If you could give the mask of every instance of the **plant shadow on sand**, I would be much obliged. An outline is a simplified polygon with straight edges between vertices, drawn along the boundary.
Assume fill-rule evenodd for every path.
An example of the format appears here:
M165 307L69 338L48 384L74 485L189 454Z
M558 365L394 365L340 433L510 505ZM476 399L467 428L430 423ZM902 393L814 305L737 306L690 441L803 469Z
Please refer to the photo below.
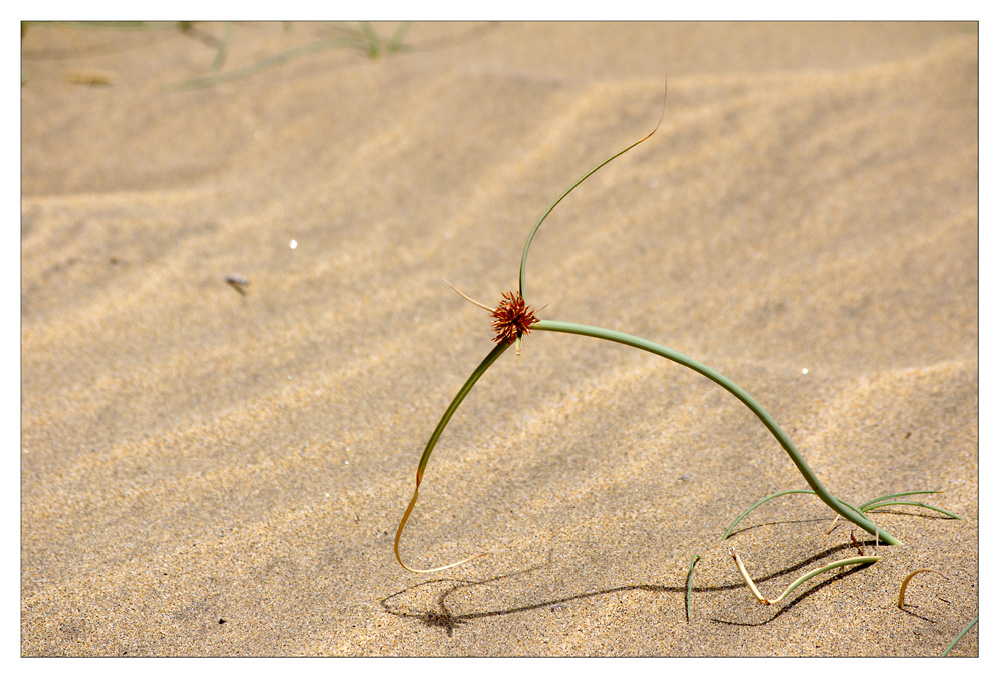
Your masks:
M430 628L444 630L450 638L459 627L478 620L537 611L547 608L556 613L563 604L631 591L642 591L657 594L677 594L681 595L680 606L687 589L685 582L672 586L657 584L628 584L539 601L505 608L456 613L448 607L448 599L459 592L481 586L486 586L505 579L514 579L551 566L549 553L549 562L536 564L518 571L477 580L448 577L425 581L402 589L380 600L381 607L388 613L400 618L412 620ZM786 603L772 606L774 613L765 620L752 622L711 618L711 622L739 626L758 626L769 623L812 595L833 583L854 573L867 569L868 565L861 565L833 575L818 583ZM855 548L853 544L842 544L827 549L781 570L760 576L756 581L765 582L797 572L816 562ZM743 582L712 586L694 586L692 592L699 593L728 591L747 587ZM747 590L747 609L762 607L751 600ZM860 543L866 546L874 546L874 539ZM397 600L404 597L410 597L409 602Z

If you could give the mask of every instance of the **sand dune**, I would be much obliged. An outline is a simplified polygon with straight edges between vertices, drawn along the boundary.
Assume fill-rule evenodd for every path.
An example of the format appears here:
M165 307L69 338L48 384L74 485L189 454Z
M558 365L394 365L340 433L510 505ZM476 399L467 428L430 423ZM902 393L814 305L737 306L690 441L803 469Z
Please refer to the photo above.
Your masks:
M352 46L326 50L217 86L176 90L170 86L209 75L219 24L144 32L31 25L22 40L21 651L23 655L934 656L978 613L978 34L974 24L415 24L405 36L412 50L373 59ZM451 293L441 276L490 305L516 284L523 238L546 206L584 171L652 130L669 72L666 118L656 135L591 178L554 211L533 243L524 296L544 317L617 329L663 343L731 376L771 412L833 493L855 502L906 490L945 490L924 500L961 515L959 522L907 505L871 515L906 545L876 549L883 560L867 569L821 575L772 608L755 604L725 549L734 544L765 593L774 595L812 567L855 554L850 529L814 497L786 496L760 508L723 544L719 538L736 515L766 494L805 486L787 456L755 417L721 388L670 362L594 339L535 332L488 371L454 419L434 454L402 547L411 562L428 567L485 551L491 555L447 572L415 576L396 565L391 545L423 446L454 393L491 347L488 315ZM327 24L235 24L222 74L339 33ZM923 566L949 574L913 581L907 612L894 605L903 576ZM685 613L687 564L696 552L693 616ZM978 656L977 626L952 654ZM250 280L243 294L225 281L230 274ZM87 71L112 84L79 84Z

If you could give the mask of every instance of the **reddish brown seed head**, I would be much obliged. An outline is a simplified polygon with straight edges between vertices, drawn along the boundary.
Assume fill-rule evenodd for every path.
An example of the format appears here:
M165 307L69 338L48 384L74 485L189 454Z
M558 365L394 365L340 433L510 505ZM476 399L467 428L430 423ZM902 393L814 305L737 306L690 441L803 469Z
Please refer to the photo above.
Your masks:
M524 335L530 333L530 326L539 320L517 292L504 292L500 301L492 314L493 319L492 326L495 332L494 341L501 343L512 343Z

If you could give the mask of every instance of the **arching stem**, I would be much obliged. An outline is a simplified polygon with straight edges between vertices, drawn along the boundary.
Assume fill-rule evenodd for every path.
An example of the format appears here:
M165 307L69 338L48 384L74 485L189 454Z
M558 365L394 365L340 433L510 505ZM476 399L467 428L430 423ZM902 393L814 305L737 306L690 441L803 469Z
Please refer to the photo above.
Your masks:
M832 495L819 480L789 437L779 426L770 414L742 388L720 373L689 357L653 342L616 331L579 324L546 320L540 320L532 326L533 330L567 333L607 340L644 350L692 369L727 390L749 408L780 443L807 483L820 499L839 515L873 535L879 535L881 540L890 545L900 545L902 541L877 526L863 514L842 502Z
M506 343L496 345L473 372L463 385L448 407L431 436L420 459L416 474L416 485L412 499L397 529L394 545L395 556L400 565L408 571L420 573L434 572L450 568L481 556L482 554L440 567L429 569L418 569L407 566L402 560L399 549L399 544L404 528L415 505L418 497L418 490L431 454L439 439L454 413L482 375L500 356L511 344Z
M666 96L668 89L668 84L664 82L664 98L661 116L655 128L646 136L606 159L581 177L564 191L542 214L531 229L524 245L520 267L519 280L519 291L522 298L526 298L524 292L526 277L526 263L529 250L533 238L543 222L556 206L570 193L593 174L612 161L653 136L662 123L665 114Z

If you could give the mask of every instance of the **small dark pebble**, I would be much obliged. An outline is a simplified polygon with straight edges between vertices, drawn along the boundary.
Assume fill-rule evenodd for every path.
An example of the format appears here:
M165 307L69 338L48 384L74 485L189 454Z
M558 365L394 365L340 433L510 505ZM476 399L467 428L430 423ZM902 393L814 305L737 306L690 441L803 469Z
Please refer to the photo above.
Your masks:
M249 285L250 281L244 277L232 275L228 275L224 280L242 295L245 295L245 287Z

